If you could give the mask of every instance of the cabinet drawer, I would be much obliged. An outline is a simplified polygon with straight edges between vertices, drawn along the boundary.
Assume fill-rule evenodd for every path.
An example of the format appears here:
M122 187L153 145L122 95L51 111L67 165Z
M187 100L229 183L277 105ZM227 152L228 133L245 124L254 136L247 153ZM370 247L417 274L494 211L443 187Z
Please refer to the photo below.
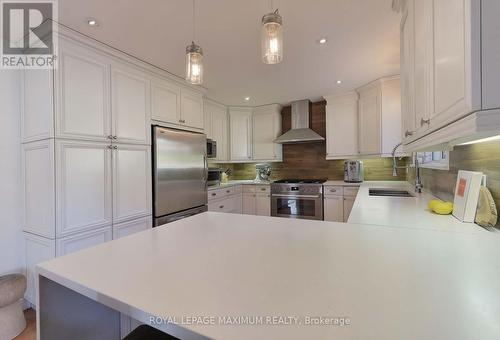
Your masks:
M255 193L256 191L256 185L244 185L241 187L243 187L242 189L243 193Z
M359 187L344 187L344 196L348 196L355 197L357 194L359 190Z
M233 195L226 198L220 200L212 201L208 203L208 210L210 211L228 213L241 213L241 207L242 199L241 195Z
M330 195L337 196L343 196L344 190L345 189L341 186L325 186L324 189L324 195L327 196L332 196Z
M233 186L209 191L208 194L208 198L210 202L210 200L219 199L232 195L240 194L242 191L241 185L236 185L238 186Z
M270 193L270 185L256 185L255 188L255 192L258 193Z

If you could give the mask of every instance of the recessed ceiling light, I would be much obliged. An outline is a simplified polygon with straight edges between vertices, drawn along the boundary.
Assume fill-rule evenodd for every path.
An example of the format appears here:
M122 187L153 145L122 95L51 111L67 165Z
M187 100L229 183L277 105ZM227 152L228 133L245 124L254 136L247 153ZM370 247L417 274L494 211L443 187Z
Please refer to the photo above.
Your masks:
M337 80L336 82L337 84L341 84L343 82L341 80Z
M249 101L250 99L250 97L245 97L244 99L245 101Z
M323 44L324 44L328 41L327 40L324 36L322 39L321 37L318 41L318 43Z
M92 18L88 18L87 20L87 24L90 26L95 27L95 26L99 26L99 25L96 19Z

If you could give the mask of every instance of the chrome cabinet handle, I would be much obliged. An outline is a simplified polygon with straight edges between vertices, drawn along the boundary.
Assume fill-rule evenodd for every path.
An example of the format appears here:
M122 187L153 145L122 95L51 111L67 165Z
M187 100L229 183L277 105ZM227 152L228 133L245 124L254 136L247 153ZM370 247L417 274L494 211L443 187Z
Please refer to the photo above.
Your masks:
M212 193L211 196L216 196L216 193Z
M113 139L113 136L112 135L108 135L107 138L109 139Z
M219 206L220 209L223 209L224 207L224 205Z
M321 195L292 195L276 194L271 195L274 197L287 198L293 199L298 198L317 198L315 199L321 198Z
M268 189L264 188L261 188L261 191L266 191Z
M420 123L422 127L424 124L430 124L430 119L426 119L426 120L422 118L421 117L421 121Z
M330 189L330 192L337 192L337 190L335 189Z
M230 193L231 191L230 190L226 190L226 193Z
M108 145L108 149L112 149L114 147L112 145Z
M113 149L117 150L115 149L119 148L115 145L114 147L113 145Z
M407 130L405 133L405 138L406 138L413 135L414 134L413 131L411 131Z

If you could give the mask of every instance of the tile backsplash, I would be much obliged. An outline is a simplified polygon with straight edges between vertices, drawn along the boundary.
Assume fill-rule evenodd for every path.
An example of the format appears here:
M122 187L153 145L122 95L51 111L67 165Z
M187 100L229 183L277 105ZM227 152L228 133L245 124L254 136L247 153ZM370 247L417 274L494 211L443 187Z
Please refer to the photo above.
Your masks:
M454 150L450 152L450 167L449 171L426 169L421 169L421 177L424 189L431 192L440 199L453 201L456 181L458 170L482 171L487 177L487 186L491 192L498 209L500 206L500 141L494 141L469 145L457 146ZM414 183L415 179L415 172L413 168L408 172L408 182ZM500 220L497 226L500 227Z

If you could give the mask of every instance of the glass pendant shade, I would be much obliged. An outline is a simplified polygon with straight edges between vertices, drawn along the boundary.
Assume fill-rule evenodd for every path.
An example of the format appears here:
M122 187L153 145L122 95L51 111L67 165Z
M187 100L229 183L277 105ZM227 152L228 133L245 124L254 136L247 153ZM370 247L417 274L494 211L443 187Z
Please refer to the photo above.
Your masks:
M186 79L189 83L198 85L202 84L203 80L203 52L201 47L197 45L193 42L186 47Z
M275 64L280 63L283 59L283 33L282 18L279 14L277 9L274 13L270 13L263 16L262 21L261 39L262 59L265 64Z

